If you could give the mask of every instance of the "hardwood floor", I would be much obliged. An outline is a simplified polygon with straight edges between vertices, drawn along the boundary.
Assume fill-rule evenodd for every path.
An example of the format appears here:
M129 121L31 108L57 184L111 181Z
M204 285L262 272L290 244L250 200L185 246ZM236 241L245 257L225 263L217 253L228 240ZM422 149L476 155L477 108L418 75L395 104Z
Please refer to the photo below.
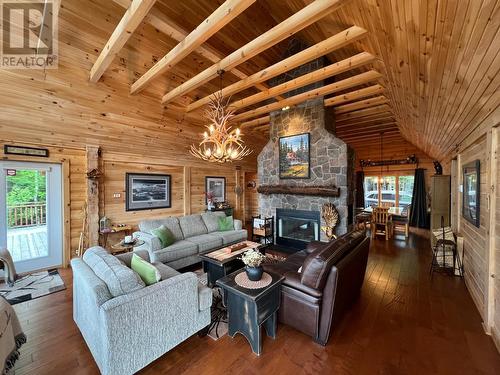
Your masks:
M314 343L311 339L289 327L279 326L276 341L265 337L261 357L255 356L244 338L239 334L233 339L225 337L216 342L208 338L192 337L144 369L141 374L222 374L226 373L251 374L494 374L500 374L500 357L491 339L482 330L480 317L461 279L437 275L431 281L429 277L430 251L426 235L412 233L408 241L398 235L394 241L374 240L371 247L366 279L359 300L335 329L328 345L324 348ZM68 287L65 291L15 306L28 338L28 343L23 347L15 374L96 374L98 370L88 349L72 319L71 270L61 270Z

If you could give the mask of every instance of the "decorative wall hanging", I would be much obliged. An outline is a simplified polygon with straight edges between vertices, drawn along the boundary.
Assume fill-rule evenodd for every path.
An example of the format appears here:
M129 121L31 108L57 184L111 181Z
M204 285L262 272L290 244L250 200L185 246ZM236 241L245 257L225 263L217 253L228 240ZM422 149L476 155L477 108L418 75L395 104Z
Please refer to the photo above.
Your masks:
M463 195L462 199L463 203L462 210L462 216L468 221L479 228L480 226L480 160L476 160L463 166Z
M305 133L303 134L294 135L279 138L279 175L280 179L306 179L310 178L310 133Z
M48 149L29 147L22 146L4 145L4 154L8 154L28 156L41 157L49 157L49 151Z
M325 234L330 241L337 238L335 234L335 229L339 221L339 214L334 204L330 203L326 203L322 205L321 213L322 217L326 225L320 228L325 232Z
M126 211L131 211L151 209L170 208L171 206L171 176L166 174L150 174L126 173Z
M371 160L360 160L360 166L363 167L389 166L392 165L414 164L415 164L419 163L417 157L413 154L409 155L406 159L386 160L379 160L375 161Z

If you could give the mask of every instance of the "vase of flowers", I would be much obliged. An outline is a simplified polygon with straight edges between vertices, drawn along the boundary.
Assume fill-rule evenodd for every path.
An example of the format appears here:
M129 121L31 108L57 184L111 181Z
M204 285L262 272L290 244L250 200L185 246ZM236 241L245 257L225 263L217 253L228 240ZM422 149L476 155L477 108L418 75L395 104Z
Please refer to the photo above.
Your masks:
M251 249L244 253L241 259L245 265L245 270L249 280L254 281L259 281L262 277L263 273L263 269L261 265L266 257L256 249Z

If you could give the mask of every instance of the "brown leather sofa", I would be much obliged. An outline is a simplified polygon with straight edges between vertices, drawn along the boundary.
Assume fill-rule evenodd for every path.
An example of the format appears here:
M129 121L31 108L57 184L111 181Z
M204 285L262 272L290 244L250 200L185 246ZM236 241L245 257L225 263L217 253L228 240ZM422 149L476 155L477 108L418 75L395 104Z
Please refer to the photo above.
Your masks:
M364 279L369 251L370 239L364 230L358 230L346 234L331 243L311 242L304 251L300 251L288 257L283 263L263 265L266 270L280 274L285 277L282 286L282 299L279 314L279 321L313 337L314 341L322 345L326 345L330 335L332 325L339 319L342 314L358 296Z

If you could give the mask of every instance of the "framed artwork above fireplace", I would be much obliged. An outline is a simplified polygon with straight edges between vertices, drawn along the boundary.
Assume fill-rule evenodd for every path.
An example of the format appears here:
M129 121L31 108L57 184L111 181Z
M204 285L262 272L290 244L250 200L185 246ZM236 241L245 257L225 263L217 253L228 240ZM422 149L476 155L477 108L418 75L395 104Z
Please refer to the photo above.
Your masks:
M303 133L279 138L279 175L280 179L310 179L310 133Z

